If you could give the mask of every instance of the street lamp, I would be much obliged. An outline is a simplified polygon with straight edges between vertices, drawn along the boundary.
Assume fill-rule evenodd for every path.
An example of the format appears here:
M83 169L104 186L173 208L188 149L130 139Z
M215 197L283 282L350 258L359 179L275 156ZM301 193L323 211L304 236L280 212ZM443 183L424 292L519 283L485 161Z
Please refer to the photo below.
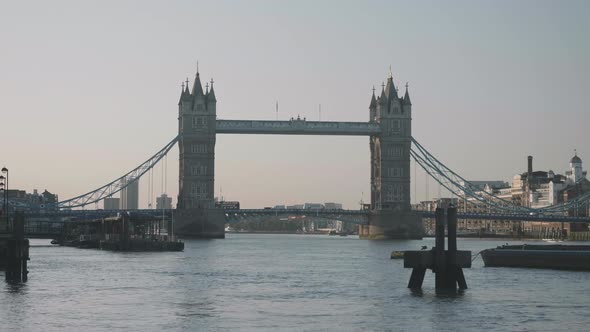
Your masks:
M2 212L3 214L6 213L6 196L5 185L4 180L5 182L5 177L2 175L0 175L0 192L2 196Z
M6 217L6 224L7 226L9 221L8 218L8 169L5 167L4 166L1 170L2 173L6 173L5 181L3 181L4 183L4 206ZM4 179L4 177L5 176L1 175L0 176Z

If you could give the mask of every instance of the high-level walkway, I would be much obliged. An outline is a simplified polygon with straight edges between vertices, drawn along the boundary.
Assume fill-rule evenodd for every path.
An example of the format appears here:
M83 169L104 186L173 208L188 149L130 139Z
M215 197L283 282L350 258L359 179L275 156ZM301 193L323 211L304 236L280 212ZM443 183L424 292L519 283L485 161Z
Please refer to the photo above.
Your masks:
M354 136L367 136L376 135L381 132L381 128L377 123L359 122L339 122L317 121L308 121L304 119L293 119L289 121L259 120L216 120L216 133L221 134L270 134L293 135L331 135Z

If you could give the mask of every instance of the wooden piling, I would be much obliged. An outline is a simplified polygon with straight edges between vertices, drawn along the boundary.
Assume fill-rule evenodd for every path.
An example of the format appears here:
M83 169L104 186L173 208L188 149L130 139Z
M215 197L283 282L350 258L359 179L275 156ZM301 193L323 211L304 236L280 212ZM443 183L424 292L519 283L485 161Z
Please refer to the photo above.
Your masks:
M435 212L435 262L433 271L435 274L435 288L445 288L445 284L447 283L447 270L445 256L445 210L442 208L437 208Z
M462 268L457 265L457 210L454 206L447 209L447 239L448 243L447 262L447 267L448 279L446 284L446 288L455 290L458 284L459 289L466 289L467 285L463 273Z
M25 220L23 211L16 211L13 220L13 237L7 240L6 261L6 270L5 275L6 281L13 282L26 282L28 279L28 272L27 268L29 257L29 240L24 238L24 224Z
M429 251L405 251L404 256L404 267L409 268L413 268L408 287L414 289L421 288L423 281L426 269L431 269L435 274L435 290L456 291L458 287L465 290L467 286L462 269L464 267L471 267L471 251L457 251L457 212L455 207L447 209L445 217L445 210L441 208L437 208L435 212L435 248ZM448 232L448 250L445 252L445 223L446 221Z

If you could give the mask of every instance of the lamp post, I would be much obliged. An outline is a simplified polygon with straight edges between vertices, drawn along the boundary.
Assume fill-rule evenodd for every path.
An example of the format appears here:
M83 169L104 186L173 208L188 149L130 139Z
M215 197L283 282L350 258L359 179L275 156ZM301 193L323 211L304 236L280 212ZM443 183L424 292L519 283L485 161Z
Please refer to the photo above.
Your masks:
M8 169L5 167L4 166L1 170L2 174L6 173L4 191L4 207L6 215L6 225L8 226L9 221L8 214ZM0 176L4 176L2 175L0 175Z
M2 195L2 212L3 214L6 213L6 198L5 185L4 180L5 182L5 178L4 176L0 174L0 192Z

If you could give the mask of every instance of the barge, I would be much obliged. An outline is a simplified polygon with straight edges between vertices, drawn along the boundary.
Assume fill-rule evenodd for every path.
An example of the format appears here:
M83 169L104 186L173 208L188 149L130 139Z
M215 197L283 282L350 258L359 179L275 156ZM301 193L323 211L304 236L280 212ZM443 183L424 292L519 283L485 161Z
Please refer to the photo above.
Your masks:
M590 245L536 245L525 244L521 245L505 245L482 251L481 255L486 267L513 267L536 268L558 269L569 270L590 270Z
M172 231L172 219L168 220L166 229L162 226L166 223L159 218L155 218L149 215L144 215L128 213L120 213L118 216L94 220L67 222L64 226L64 231L61 239L54 241L65 247L66 246L89 249L97 249L117 251L184 251L184 243L176 239Z

